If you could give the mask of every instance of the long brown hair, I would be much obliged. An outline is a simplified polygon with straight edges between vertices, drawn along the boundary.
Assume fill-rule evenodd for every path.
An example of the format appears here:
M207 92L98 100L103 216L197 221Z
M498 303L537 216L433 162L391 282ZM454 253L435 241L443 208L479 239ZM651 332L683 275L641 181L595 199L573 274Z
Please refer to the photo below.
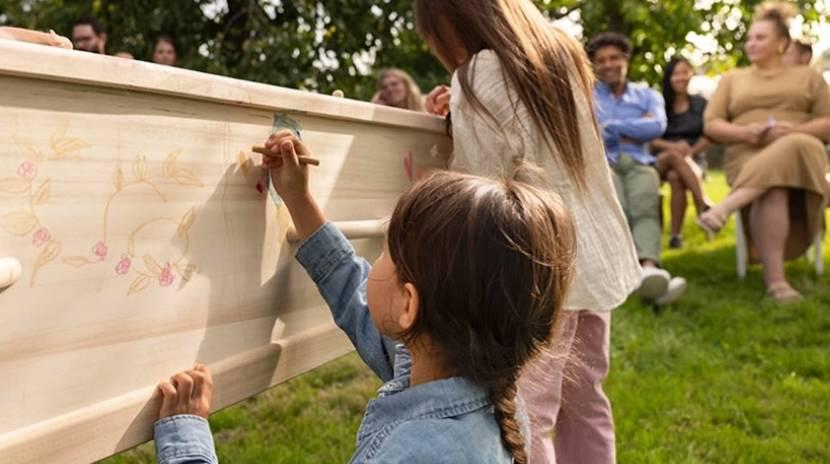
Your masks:
M387 238L390 257L396 266L400 282L412 284L418 289L421 303L419 315L413 327L400 338L409 343L424 334L442 354L443 367L455 375L462 376L487 389L493 404L503 443L519 464L528 462L516 413L517 382L520 370L531 358L551 344L556 320L570 283L575 253L575 235L570 216L556 195L516 181L500 181L442 171L419 183L401 198L391 219Z
M424 104L422 92L413 78L403 70L395 68L382 69L379 74L377 84L378 90L382 89L383 81L389 77L395 77L401 79L404 83L407 93L404 109L423 112L424 110Z
M594 80L593 72L583 48L578 42L559 29L551 25L530 0L415 0L416 28L445 65L455 64L463 93L477 110L490 114L472 90L473 73L470 62L456 63L453 45L461 45L468 57L489 48L498 56L505 77L529 111L538 130L543 134L548 145L556 148L569 174L579 187L585 186L584 148L581 139L577 104L586 104L591 115L595 115L592 100ZM574 88L584 95L584 102L578 102L574 95ZM594 123L595 135L599 136Z

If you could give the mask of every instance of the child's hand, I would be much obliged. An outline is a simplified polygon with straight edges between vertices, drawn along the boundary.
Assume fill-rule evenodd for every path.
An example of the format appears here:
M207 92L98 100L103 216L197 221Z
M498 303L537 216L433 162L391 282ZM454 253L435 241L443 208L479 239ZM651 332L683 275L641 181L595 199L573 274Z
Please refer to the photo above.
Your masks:
M162 395L162 403L159 415L159 419L177 415L194 415L207 418L210 411L213 388L213 383L211 375L207 367L203 365L197 365L192 369L175 375L168 381L161 382L158 387Z
M445 85L440 85L428 94L425 101L425 109L431 114L444 117L450 112L451 88Z
M308 194L308 181L309 169L307 164L300 164L299 156L311 156L310 150L288 129L283 129L272 135L266 142L265 147L269 150L282 154L278 157L263 156L263 164L266 168L271 170L271 179L277 192L283 200L289 202L293 199L304 199Z

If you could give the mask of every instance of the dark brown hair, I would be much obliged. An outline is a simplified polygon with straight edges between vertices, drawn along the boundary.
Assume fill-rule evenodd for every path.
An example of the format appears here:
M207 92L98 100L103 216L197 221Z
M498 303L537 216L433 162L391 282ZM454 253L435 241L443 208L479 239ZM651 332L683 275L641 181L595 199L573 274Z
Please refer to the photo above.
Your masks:
M474 77L473 60L458 64L451 46L456 39L469 57L485 49L492 50L499 58L504 76L528 110L537 129L542 133L547 144L556 148L567 171L578 187L585 187L585 164L577 105L585 104L593 117L592 95L594 76L584 51L578 42L551 24L530 0L415 0L416 28L443 63L455 65L463 94L477 111L492 116L473 92L471 83ZM585 102L577 102L575 90L584 96Z
M520 369L535 355L551 345L555 323L570 283L575 253L574 229L568 213L556 195L516 181L500 181L442 171L419 183L401 198L391 219L388 234L388 249L401 283L410 283L418 289L421 303L418 317L413 326L401 339L411 344L424 335L441 353L443 367L454 375L466 377L489 391L504 446L519 464L528 462L516 415L516 391Z
M633 48L631 41L624 35L617 32L610 31L598 34L590 40L586 46L586 50L589 58L593 61L595 54L599 49L611 46L618 49L627 57L631 56Z
M754 21L768 21L772 23L778 36L783 39L789 44L791 40L791 35L789 29L790 21L795 15L797 11L793 4L782 2L775 1L771 2L766 2L761 4L756 7Z

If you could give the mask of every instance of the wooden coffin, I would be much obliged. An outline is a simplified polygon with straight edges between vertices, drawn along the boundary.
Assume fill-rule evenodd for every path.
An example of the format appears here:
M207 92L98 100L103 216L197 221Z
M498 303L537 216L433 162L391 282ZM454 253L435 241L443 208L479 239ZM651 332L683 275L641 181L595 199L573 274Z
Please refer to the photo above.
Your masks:
M419 170L438 166L450 147L441 119L357 102L139 62L0 40L0 258L13 258L22 265L20 279L0 293L0 463L88 463L149 440L158 405L153 393L157 382L200 361L215 372L217 410L351 351L349 341L338 331L312 283L293 259L296 245L285 239L291 223L284 205L256 188L262 177L260 158L250 150L269 136L275 115L295 121L321 165L312 169L312 191L331 220L342 226L360 252L372 260L382 248L383 220L390 215L398 197Z

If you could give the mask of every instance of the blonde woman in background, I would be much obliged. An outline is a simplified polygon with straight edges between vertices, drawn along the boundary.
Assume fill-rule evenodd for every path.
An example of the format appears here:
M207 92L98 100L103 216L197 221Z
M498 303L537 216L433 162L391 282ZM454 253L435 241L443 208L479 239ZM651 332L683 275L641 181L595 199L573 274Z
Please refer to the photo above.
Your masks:
M377 87L378 89L371 102L381 105L416 111L424 111L424 105L422 93L415 81L410 75L399 69L392 68L382 70L379 75Z

